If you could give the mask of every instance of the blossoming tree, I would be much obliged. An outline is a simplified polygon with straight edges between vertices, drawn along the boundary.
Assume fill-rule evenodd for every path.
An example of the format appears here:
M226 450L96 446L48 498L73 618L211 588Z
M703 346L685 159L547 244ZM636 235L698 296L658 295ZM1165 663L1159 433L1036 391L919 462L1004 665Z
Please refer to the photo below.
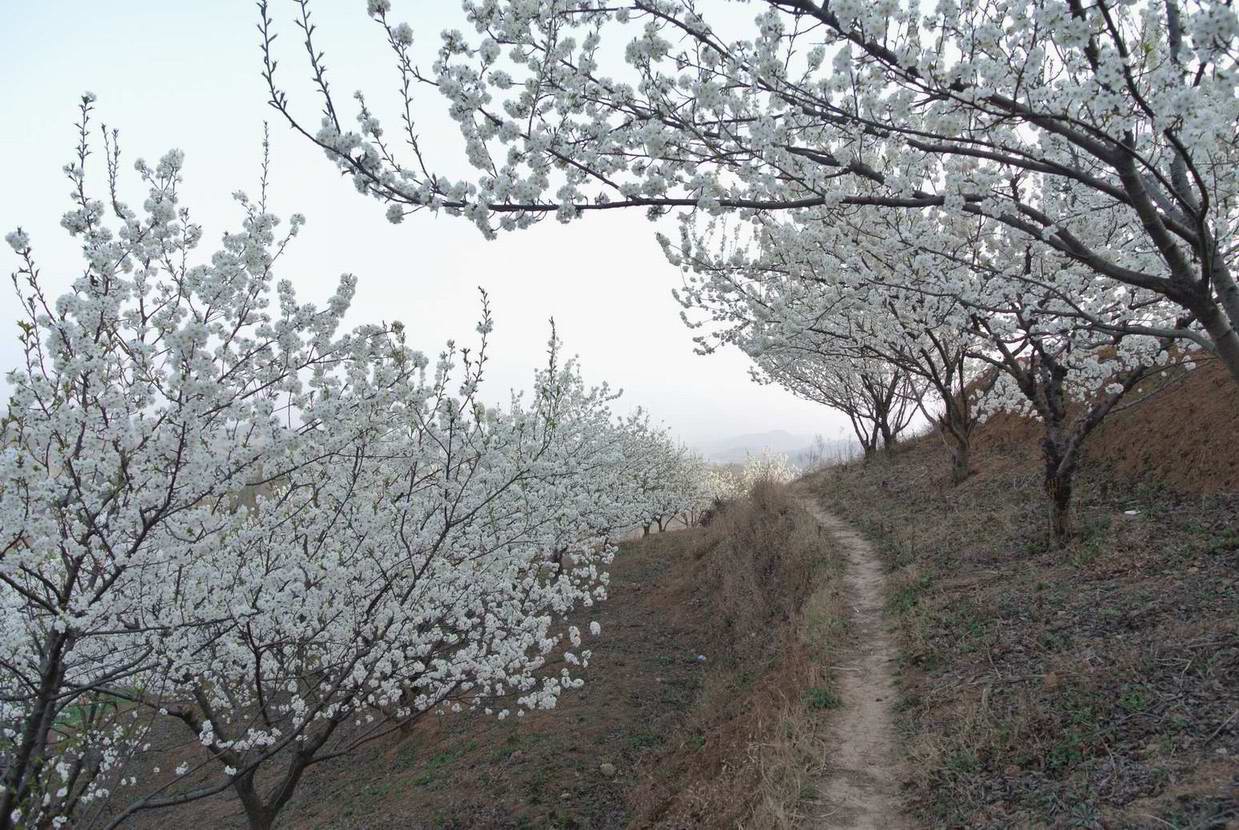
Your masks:
M763 482L777 484L788 484L798 476L799 470L785 454L763 450L755 454L748 455L740 468L736 477L736 482L740 495L746 495L756 485Z
M764 349L757 353L756 361L766 381L776 383L801 397L827 406L843 414L848 418L866 459L870 458L880 449L888 450L895 446L901 433L912 421L924 396L924 389L896 364L855 354L842 353L833 348L823 353L812 350L807 344L794 342L784 347Z
M971 473L971 437L981 415L977 402L987 383L979 361L970 354L975 342L966 305L932 278L921 279L912 262L918 249L898 239L879 253L854 242L845 225L778 221L760 216L742 236L709 222L701 231L684 227L678 245L659 235L669 260L682 268L685 283L675 293L701 352L709 352L725 344L737 344L762 367L773 364L779 369L768 377L808 384L807 396L847 413L867 455L883 434L897 435L917 408L933 423L951 453L953 482L961 482ZM822 374L837 381L822 394ZM727 241L721 248L714 244L721 236Z
M625 419L616 452L622 459L621 475L627 478L629 490L637 494L632 514L645 536L655 527L661 532L676 518L690 524L690 514L698 508L700 500L696 475L699 459L685 447L673 439L668 430L651 423L648 413L640 409Z
M8 376L13 389L3 421L0 491L0 826L119 826L135 814L231 791L254 829L270 827L308 769L443 708L483 708L499 717L554 705L562 691L579 686L591 653L564 615L605 598L614 540L637 520L640 498L618 452L628 427L609 412L614 393L585 385L552 336L547 366L535 375L532 395L489 407L480 396L492 320L484 298L477 350L447 348L435 361L409 347L400 324L341 329L356 280L347 275L324 307L305 303L273 271L301 218L282 237L265 198L240 198L245 220L211 257L194 265L202 232L179 201L182 157L173 151L153 167L135 165L149 192L139 212L121 201L115 133L106 139L107 198L91 198L86 171L91 101L82 99L79 148L67 169L75 199L62 224L81 241L86 265L67 293L53 301L44 294L31 239L19 230L7 236L21 263L14 277L24 309L22 366Z

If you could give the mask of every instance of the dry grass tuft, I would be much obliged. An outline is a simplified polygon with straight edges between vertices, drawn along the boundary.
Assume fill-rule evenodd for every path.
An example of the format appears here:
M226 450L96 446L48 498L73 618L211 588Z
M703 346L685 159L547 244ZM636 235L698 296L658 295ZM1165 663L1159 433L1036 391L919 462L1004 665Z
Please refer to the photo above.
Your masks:
M684 587L684 601L695 604L714 621L704 688L686 723L680 741L658 761L657 774L634 793L636 826L787 828L800 826L805 807L817 797L812 783L826 752L822 737L832 692L826 665L844 616L839 580L841 564L812 519L786 487L765 482L755 487L749 498L727 506L706 531L692 554L699 562Z

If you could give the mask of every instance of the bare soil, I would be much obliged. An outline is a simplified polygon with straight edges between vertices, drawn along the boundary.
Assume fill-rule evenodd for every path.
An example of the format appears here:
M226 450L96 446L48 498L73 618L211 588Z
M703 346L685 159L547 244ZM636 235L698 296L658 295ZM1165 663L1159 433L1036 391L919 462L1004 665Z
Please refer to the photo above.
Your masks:
M1133 390L1087 441L1085 456L1105 466L1120 480L1162 485L1177 494L1210 495L1239 493L1239 444L1236 440L1234 417L1239 410L1239 389L1219 361L1202 356L1200 366L1191 372L1178 368L1167 369L1167 375L1150 378ZM1030 419L1011 416L997 416L984 426L977 438L983 452L990 450L990 461L1023 460L1026 449L1035 452L1041 437L1039 425Z
M845 563L844 583L848 606L849 639L831 667L838 678L836 685L840 704L826 736L827 757L820 784L823 801L807 826L862 830L894 830L905 826L900 787L905 778L895 727L895 632L885 613L885 575L878 553L863 538L810 497L803 500L806 507L829 533Z

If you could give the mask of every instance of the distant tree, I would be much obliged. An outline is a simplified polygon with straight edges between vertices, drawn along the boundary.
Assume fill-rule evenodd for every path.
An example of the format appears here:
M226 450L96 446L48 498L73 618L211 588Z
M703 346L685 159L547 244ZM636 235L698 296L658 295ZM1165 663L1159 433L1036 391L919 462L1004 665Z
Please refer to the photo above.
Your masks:
M740 495L747 495L752 488L760 483L786 484L791 482L799 475L800 471L785 454L771 452L766 449L754 455L748 455L736 478L736 486Z
M761 220L749 237L723 233L711 224L701 233L683 232L678 246L659 236L669 259L684 270L684 285L675 292L690 328L704 331L695 336L698 350L708 354L723 345L736 345L762 365L779 367L767 376L807 398L846 412L867 455L873 452L881 435L897 436L919 408L939 431L952 457L952 481L959 483L971 473L971 437L980 417L976 403L986 384L970 351L974 344L967 307L935 281L919 279L914 246L888 258L869 256L861 244L819 238L815 227ZM731 245L715 246L716 237L724 237ZM831 366L838 377L831 377L822 366Z
M849 460L854 454L854 446L850 440L840 439L827 439L822 433L817 433L808 449L801 454L802 465L805 470L810 472L820 470L832 465Z
M673 438L667 429L651 423L648 413L640 409L623 420L616 451L623 460L620 471L634 497L631 514L646 536L655 526L661 533L672 520L696 509L700 498L696 483L700 459Z
M825 358L787 348L776 353L766 352L756 360L768 380L779 384L799 396L832 408L847 416L867 461L880 449L890 450L897 443L899 434L912 422L923 395L923 387L913 382L909 375L894 365L861 357L833 356Z

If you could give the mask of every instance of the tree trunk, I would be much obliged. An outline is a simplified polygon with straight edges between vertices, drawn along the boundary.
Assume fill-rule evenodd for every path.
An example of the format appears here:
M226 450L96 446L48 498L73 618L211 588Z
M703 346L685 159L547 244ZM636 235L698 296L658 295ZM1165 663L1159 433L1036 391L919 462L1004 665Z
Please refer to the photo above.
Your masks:
M952 485L959 485L971 475L971 454L970 441L965 437L953 436L953 444L950 449L952 459L951 480Z
M270 830L274 825L274 816L268 810L264 810L256 813L251 813L247 810L247 823L250 830Z
M1239 382L1239 335L1231 321L1239 324L1232 315L1224 313L1210 298L1208 302L1196 304L1193 309L1215 346L1217 355L1235 382ZM1223 297L1236 305L1235 314L1239 316L1239 302L1232 295L1235 291L1229 290ZM1229 305L1226 310L1230 311Z
M1065 474L1050 472L1048 462L1045 483L1045 490L1050 502L1050 530L1053 541L1059 547L1065 546L1071 539L1075 532L1072 511L1072 471Z
M40 683L31 715L27 718L16 751L6 759L8 763L0 782L0 828L9 828L18 826L13 816L30 796L46 760L46 750L56 711L55 703L64 677L64 655L69 649L69 635L54 631L50 634L47 649L40 668Z
M947 400L943 414L938 421L938 429L948 447L952 459L951 480L952 485L959 485L971 475L971 437L973 421L958 400Z
M647 523L643 525L643 530L642 537L649 537L651 530L651 525Z
M263 803L254 786L254 775L252 771L236 778L233 783L233 788L242 804L250 830L271 830L274 823L276 813L267 805Z
M887 413L884 411L879 414L879 419L877 424L882 440L882 446L885 451L889 451L895 444L897 440L897 436L893 434L889 422Z
M1047 422L1044 427L1046 432L1042 445L1045 466L1044 475L1044 489L1049 502L1049 528L1052 541L1059 547L1065 546L1075 534L1075 526L1073 512L1073 481L1079 458L1082 440L1074 440L1066 432L1065 425Z

